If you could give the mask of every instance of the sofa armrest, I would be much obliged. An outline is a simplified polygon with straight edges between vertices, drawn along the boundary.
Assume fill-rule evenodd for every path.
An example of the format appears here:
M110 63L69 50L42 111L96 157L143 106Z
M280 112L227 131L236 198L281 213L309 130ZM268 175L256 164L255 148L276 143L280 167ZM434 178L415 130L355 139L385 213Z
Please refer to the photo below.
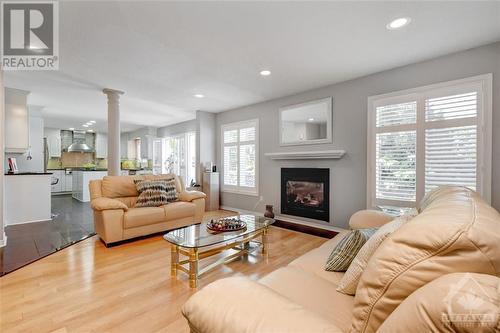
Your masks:
M233 277L219 280L210 284L192 296L182 308L182 312L188 321L192 332L203 333L225 333L244 332L248 333L257 332L275 333L282 332L322 332L341 333L340 329L322 317L285 298L268 287L243 277Z
M378 210L360 210L352 215L349 221L349 225L351 229L355 230L356 229L377 228L393 220L395 216L390 215Z
M205 198L206 198L206 194L202 192L198 191L184 191L179 194L178 198L180 201L191 202L196 199Z
M91 208L94 210L101 211L106 210L121 209L127 211L128 207L122 202L118 200L104 197L98 197L100 198L93 199L91 202Z

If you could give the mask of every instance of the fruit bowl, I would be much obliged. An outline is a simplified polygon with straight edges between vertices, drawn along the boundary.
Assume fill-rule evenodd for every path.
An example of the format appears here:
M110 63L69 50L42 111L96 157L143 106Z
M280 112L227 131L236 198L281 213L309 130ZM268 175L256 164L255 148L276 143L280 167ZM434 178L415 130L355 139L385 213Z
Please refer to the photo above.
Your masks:
M239 219L240 218L233 217L229 217L231 218L223 218L215 220L212 219L208 224L207 222L207 229L217 232L225 232L241 230L245 228L246 228L246 223Z

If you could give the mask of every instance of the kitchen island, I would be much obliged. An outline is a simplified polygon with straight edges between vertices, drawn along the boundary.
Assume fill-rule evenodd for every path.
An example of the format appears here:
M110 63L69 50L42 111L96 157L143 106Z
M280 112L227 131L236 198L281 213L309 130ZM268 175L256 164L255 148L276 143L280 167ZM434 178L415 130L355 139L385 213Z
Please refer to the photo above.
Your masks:
M89 183L92 180L97 180L102 178L107 175L107 171L89 170L73 170L72 173L72 196L73 198L82 202L90 202Z
M24 173L5 174L5 225L9 225L43 221L51 219L51 179L52 173L36 172L22 172Z

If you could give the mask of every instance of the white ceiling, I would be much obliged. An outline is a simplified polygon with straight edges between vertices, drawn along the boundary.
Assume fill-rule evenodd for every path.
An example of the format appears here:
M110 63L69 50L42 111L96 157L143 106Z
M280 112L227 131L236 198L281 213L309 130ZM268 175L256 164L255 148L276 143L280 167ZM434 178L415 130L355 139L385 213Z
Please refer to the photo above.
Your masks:
M411 2L147 2L142 1L130 2L60 1L60 70L56 72L6 72L6 85L31 91L29 103L45 106L44 113L47 126L78 127L89 120L97 120L97 130L105 130L106 100L101 90L105 87L126 91L121 101L123 130L131 130L144 126L162 126L194 118L195 110L218 112L315 88L500 40L500 1L440 2L415 1ZM413 22L402 30L388 31L385 26L392 18L410 16ZM258 74L261 69L271 69L272 76L262 77ZM193 98L194 93L204 93L204 99Z

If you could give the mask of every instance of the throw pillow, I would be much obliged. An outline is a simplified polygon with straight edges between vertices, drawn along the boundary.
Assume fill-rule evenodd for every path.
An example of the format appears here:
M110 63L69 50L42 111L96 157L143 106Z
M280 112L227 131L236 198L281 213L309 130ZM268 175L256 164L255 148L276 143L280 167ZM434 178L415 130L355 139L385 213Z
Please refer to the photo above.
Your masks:
M346 235L337 245L333 250L328 259L325 266L325 270L330 271L343 271L347 270L352 261L358 252L370 237L374 234L377 229L373 228L371 229L361 229L353 230Z
M177 201L178 197L178 195L176 185L176 180L173 178L169 179L162 180L164 179L161 180L164 181L166 185L167 198L168 202L172 202Z
M135 205L135 207L156 207L168 204L167 186L165 181L149 180L134 180L138 192L140 193Z
M378 229L366 242L359 251L355 257L339 283L337 291L350 295L354 295L361 276L370 258L382 242L392 233L404 224L409 221L419 213L415 208L401 216L396 218L392 221L385 224Z

